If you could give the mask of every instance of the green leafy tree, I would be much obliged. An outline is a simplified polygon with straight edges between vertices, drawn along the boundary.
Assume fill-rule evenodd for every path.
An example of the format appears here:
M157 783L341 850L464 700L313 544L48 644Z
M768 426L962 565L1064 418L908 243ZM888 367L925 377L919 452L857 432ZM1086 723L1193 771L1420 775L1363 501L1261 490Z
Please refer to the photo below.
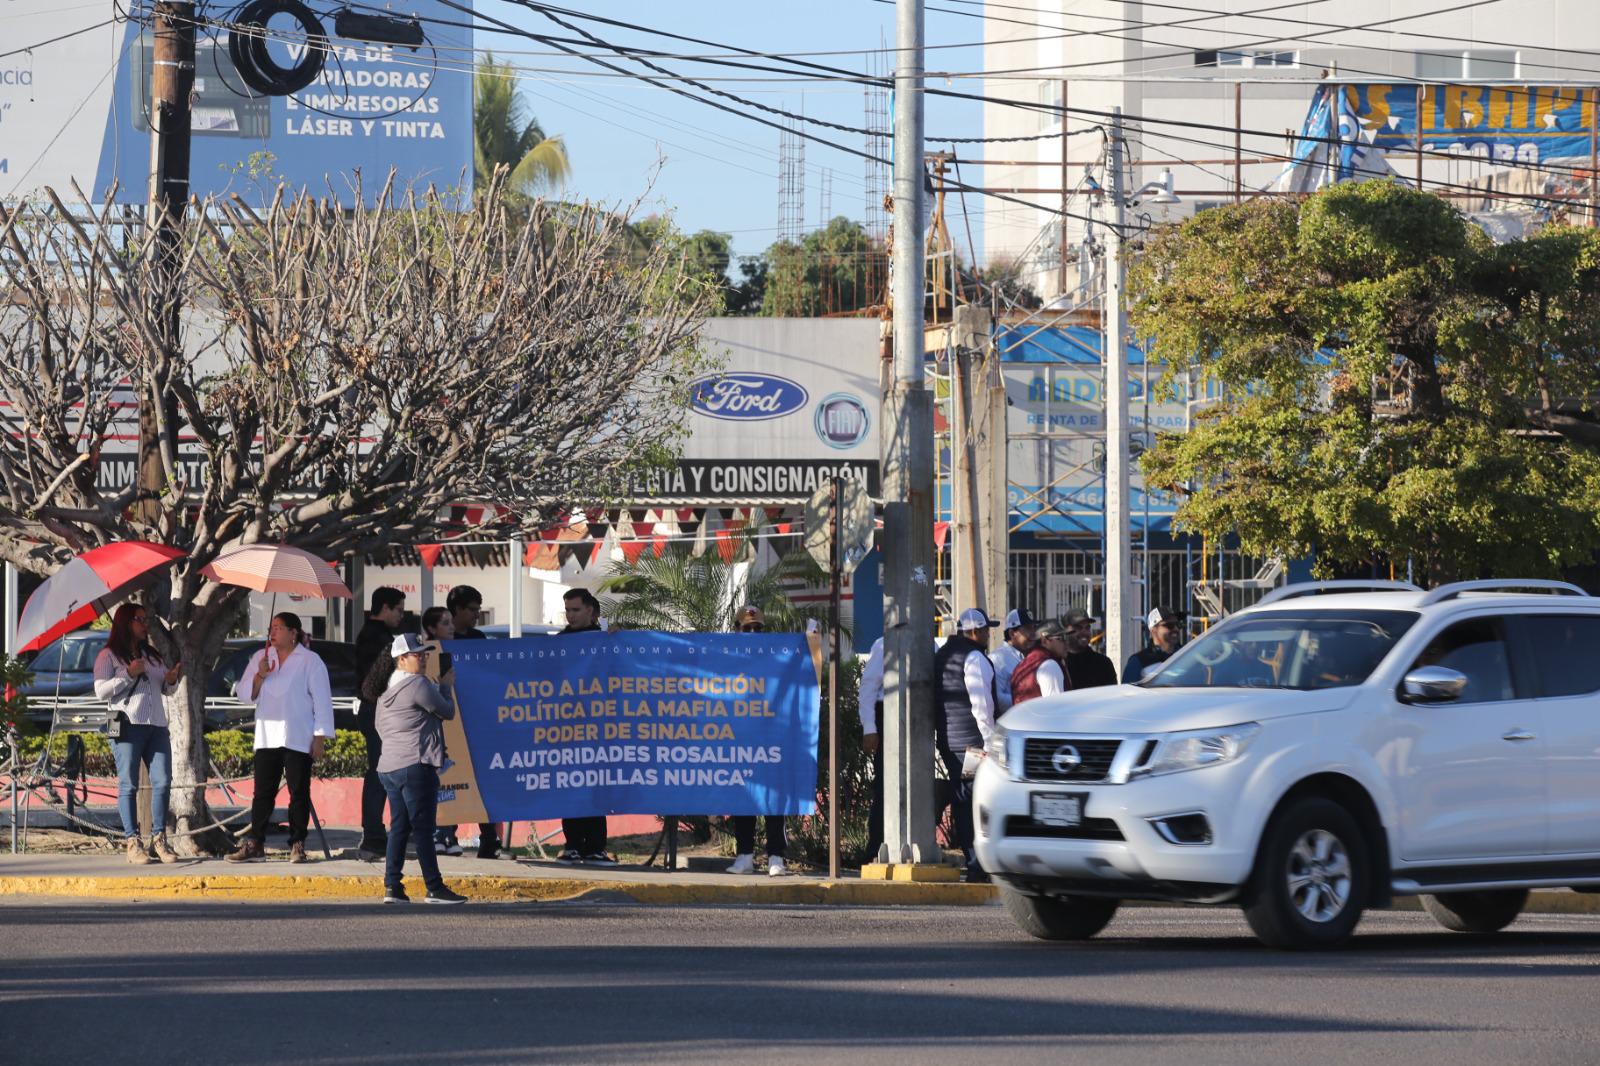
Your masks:
M767 270L759 314L778 317L804 317L858 311L880 303L887 281L887 253L881 241L876 240L858 223L839 216L821 229L808 234L799 242L779 241L770 246L765 255Z
M529 115L524 101L517 93L514 66L487 53L478 64L475 81L474 122L474 173L478 187L485 187L498 166L509 170L509 189L524 198L559 189L571 178L570 160L562 137L548 137L536 119Z
M1190 371L1220 397L1185 435L1164 437L1142 462L1149 481L1181 492L1180 525L1215 537L1234 533L1249 555L1315 556L1323 573L1384 560L1416 563L1418 576L1547 575L1589 560L1600 539L1600 427L1593 407L1600 385L1600 234L1558 226L1499 248L1445 201L1394 182L1334 186L1302 202L1260 201L1208 211L1157 235L1129 278L1134 324L1172 380Z
M787 591L793 587L814 587L826 582L826 575L807 552L798 549L781 556L774 565L758 572L748 561L754 554L752 539L746 536L733 544L727 560L715 545L697 555L686 545L669 545L659 557L647 550L634 561L616 561L600 590L611 595L602 603L605 616L620 627L671 632L727 632L734 628L734 614L742 605L753 604L763 611L769 631L802 631L807 620L822 617L822 609L795 604Z
M725 301L725 313L729 315L760 315L763 306L770 267L764 256L742 257L739 264L740 280L730 288Z

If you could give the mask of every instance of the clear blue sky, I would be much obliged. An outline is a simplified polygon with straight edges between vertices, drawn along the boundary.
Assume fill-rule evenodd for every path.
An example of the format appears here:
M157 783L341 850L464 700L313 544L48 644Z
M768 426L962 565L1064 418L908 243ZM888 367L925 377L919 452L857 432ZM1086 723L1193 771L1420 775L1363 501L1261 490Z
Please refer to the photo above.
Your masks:
M760 253L775 239L778 223L778 131L639 82L591 75L600 68L570 58L550 56L546 45L479 32L476 46L495 50L528 70L520 86L529 108L548 134L564 137L574 170L567 195L618 204L647 196L642 213L670 212L684 231L710 229L732 233L735 255ZM894 45L894 7L874 0L816 0L787 4L705 0L648 3L641 0L601 0L581 6L587 13L750 49L790 54ZM855 127L864 126L864 94L857 84L713 81L714 86L774 106ZM812 229L821 217L823 172L831 172L831 214L861 219L865 208L864 160L808 141L805 220ZM977 103L930 98L927 130L932 135L980 136L981 114ZM926 37L930 44L980 41L983 25L975 19L930 13ZM480 13L557 37L573 36L547 19L501 0L477 0ZM590 23L587 30L617 43L684 53L710 51L690 44ZM981 65L981 47L935 50L928 69L975 70ZM766 76L756 72L663 62L690 76ZM818 63L864 71L869 58L856 54L812 57ZM819 135L860 148L860 136L812 127ZM981 244L981 205L969 200L975 237ZM953 235L965 254L965 231L953 224ZM981 82L955 83L978 93ZM980 175L964 171L963 179L976 183Z

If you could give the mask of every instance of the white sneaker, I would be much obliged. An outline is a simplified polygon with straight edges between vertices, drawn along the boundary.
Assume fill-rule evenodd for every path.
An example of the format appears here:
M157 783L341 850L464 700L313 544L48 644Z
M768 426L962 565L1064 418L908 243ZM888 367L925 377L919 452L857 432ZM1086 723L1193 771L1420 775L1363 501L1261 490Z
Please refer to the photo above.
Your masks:
M726 872L732 874L755 874L753 855L749 854L738 855L733 864L727 868Z
M785 861L782 857L769 857L768 874L771 877L782 877L788 875L789 872L786 866Z

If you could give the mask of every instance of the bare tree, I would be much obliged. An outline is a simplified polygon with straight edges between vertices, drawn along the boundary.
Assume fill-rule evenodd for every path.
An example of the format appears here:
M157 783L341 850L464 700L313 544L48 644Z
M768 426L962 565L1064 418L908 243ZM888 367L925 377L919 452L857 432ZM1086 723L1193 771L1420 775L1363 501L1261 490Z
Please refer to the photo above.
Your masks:
M440 539L450 503L493 501L505 526L532 530L576 504L605 502L638 471L668 455L683 423L684 389L701 362L695 338L704 305L667 256L626 257L626 213L542 203L508 213L500 181L468 203L438 193L398 196L388 187L356 210L284 193L259 212L238 202L193 204L174 258L155 255L155 240L126 231L116 208L57 199L1 214L0 396L14 425L0 437L0 556L41 575L95 544L138 538L170 543L190 553L171 576L166 641L187 667L172 708L174 811L180 833L207 825L202 714L206 685L242 592L205 582L199 570L229 547L256 542L286 542L333 559L387 544ZM102 476L111 445L130 431L132 397L155 394L166 489L155 495ZM161 300L177 295L185 309L180 337L172 338ZM216 851L226 842L218 834L197 839L197 848Z

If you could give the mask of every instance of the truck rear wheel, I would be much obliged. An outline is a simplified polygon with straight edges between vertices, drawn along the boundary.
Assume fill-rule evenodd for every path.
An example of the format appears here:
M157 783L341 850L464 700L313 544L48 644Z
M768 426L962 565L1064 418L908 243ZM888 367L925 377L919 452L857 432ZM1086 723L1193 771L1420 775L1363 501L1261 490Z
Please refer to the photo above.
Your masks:
M1006 884L1000 884L1000 896L1006 912L1022 931L1036 938L1048 940L1088 940L1106 927L1117 911L1121 901L1087 896L1069 896L1057 897L1028 895Z

